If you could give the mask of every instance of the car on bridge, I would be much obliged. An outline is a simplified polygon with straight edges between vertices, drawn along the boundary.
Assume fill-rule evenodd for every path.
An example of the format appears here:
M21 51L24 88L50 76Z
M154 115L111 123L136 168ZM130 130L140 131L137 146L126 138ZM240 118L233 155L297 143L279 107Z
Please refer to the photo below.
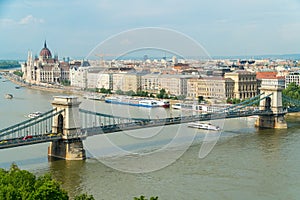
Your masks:
M8 142L7 140L2 140L1 142L0 140L0 144L4 144Z
M23 138L22 140L32 139L34 137L30 135L28 135L24 137Z

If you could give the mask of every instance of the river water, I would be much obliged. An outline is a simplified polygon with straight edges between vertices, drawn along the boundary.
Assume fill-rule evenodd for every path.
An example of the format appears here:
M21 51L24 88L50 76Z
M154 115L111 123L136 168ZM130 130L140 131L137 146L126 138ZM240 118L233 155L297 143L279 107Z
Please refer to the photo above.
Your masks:
M300 199L300 118L287 117L289 129L285 130L258 129L254 127L255 118L245 118L215 121L211 122L222 126L222 130L219 134L187 128L186 124L116 133L104 136L93 136L84 141L84 146L87 151L88 159L84 161L48 161L47 152L48 143L9 149L0 150L0 167L8 168L13 161L22 168L39 175L50 172L54 178L62 182L63 186L71 196L84 192L91 194L97 199L131 199L135 196L159 196L159 199L250 199ZM0 82L0 129L27 119L26 116L29 112L50 110L53 96L62 94L46 92L24 88L16 89L14 84L2 78ZM87 109L120 116L162 118L170 115L175 116L185 114L178 111L173 111L162 109L148 109L106 104L98 101L85 100L79 97L82 102L81 107ZM13 94L14 98L10 100L3 97L7 93Z

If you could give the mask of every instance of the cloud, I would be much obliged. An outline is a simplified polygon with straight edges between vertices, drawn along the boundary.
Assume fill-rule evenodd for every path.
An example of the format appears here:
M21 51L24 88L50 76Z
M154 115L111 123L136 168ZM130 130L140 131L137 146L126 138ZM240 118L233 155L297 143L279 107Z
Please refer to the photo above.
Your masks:
M21 19L19 19L21 20L17 23L23 25L31 24L35 24L44 23L44 20L42 19L36 18L31 15L27 15L27 16Z
M22 18L18 20L15 20L10 18L6 18L0 19L0 25L4 26L21 25L35 24L39 24L44 23L44 19L40 18L41 19L37 18L36 18L31 15L27 15L27 16Z

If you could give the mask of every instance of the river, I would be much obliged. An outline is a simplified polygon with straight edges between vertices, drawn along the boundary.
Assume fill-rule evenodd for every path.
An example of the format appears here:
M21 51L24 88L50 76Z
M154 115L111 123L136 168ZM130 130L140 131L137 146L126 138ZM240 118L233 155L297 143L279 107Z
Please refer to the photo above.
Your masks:
M84 192L91 194L97 199L131 199L135 196L159 196L159 199L201 199L205 200L226 199L273 199L300 199L300 118L288 117L288 130L258 129L254 127L254 118L245 118L225 120L212 123L218 123L222 125L222 133L218 134L188 128L185 124L166 127L116 133L105 136L93 136L84 141L84 146L87 151L88 159L84 161L48 161L47 152L48 143L9 149L0 150L0 167L8 168L13 161L22 168L39 175L50 172L54 178L60 181L71 196ZM16 89L14 84L2 78L0 82L0 127L4 128L27 119L26 116L29 112L50 110L53 96L63 94L28 89L24 88ZM161 117L181 115L179 112L162 109L147 109L106 104L102 102L86 100L79 97L83 108L124 116ZM215 146L211 145L205 149L205 140L217 141ZM13 94L14 99L5 99L4 96L7 92ZM204 156L199 156L199 151L206 151Z

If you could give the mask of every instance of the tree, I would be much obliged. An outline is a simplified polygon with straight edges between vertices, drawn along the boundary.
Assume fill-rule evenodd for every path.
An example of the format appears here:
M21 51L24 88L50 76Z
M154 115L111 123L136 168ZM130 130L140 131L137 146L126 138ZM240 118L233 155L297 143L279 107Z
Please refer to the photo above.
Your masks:
M146 91L137 91L136 96L147 97L149 96L149 93Z
M124 93L122 90L118 89L118 91L117 89L115 93L119 95L123 95Z
M146 197L142 195L139 197L134 197L134 200L148 200ZM154 197L150 197L150 199L149 200L158 200L158 196Z
M126 90L125 95L132 96L136 95L136 93L132 90L128 91L127 92Z
M70 80L62 80L61 83L61 85L66 86L70 86L71 84Z
M177 98L179 100L183 100L187 97L184 95L178 95Z
M12 73L18 76L21 77L23 76L23 72L19 71L21 70L17 70Z
M67 192L60 188L60 184L57 181L53 180L49 180L45 182L44 182L37 188L32 196L32 198L28 198L34 200L40 199L38 200L49 199L55 199L64 200L68 200L68 197Z
M100 88L100 90L97 90L101 93L108 94L111 94L111 90L110 89Z
M169 98L169 95L167 94L165 89L161 89L159 93L160 94L155 95L157 96L157 98L165 99Z
M237 98L233 98L232 101L233 104L237 104L241 102L241 100Z
M300 100L300 87L295 83L293 82L289 84L286 88L287 89L284 89L282 93L285 95L294 99L296 99Z
M204 101L204 97L202 96L198 96L198 103L202 103L200 102Z
M232 98L227 98L226 103L232 104Z
M52 179L50 174L46 174L37 178L35 175L25 170L19 169L17 165L13 163L8 171L4 170L5 169L0 169L0 199L17 200L41 200L48 199L65 200L69 199L67 192L63 189L61 187L60 183L53 179ZM93 196L89 195L78 195L83 198L77 200L93 200Z
M225 101L228 103L233 104L237 104L241 102L241 99L235 98L229 98Z

